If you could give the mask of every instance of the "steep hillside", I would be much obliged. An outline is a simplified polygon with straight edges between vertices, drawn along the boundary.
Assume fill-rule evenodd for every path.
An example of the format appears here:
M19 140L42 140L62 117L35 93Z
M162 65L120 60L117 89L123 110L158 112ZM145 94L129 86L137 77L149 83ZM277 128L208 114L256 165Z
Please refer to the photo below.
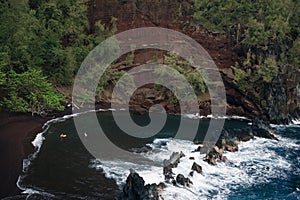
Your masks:
M270 83L265 83L259 80L254 87L250 85L242 91L234 79L234 73L232 69L236 62L241 62L246 59L246 53L242 46L236 44L232 35L210 32L201 26L196 26L192 23L193 5L193 1L170 0L156 1L150 0L143 1L141 0L122 1L112 0L107 1L101 0L93 0L89 2L88 16L90 23L92 33L96 21L100 20L110 27L112 18L116 19L117 31L120 32L134 28L154 26L169 28L185 33L197 41L206 49L213 59L220 70L225 84L228 104L227 111L228 115L238 115L250 117L259 117L277 123L287 123L290 114L296 117L299 110L299 101L297 98L297 90L300 79L299 71L292 68L282 67L277 77L274 77ZM148 85L138 90L132 98L131 103L132 108L138 111L142 111L148 108L154 103L160 103L170 112L179 112L180 108L174 105L167 100L167 92L153 99L149 94L154 93L152 87ZM153 56L163 57L164 53L153 50L135 52L134 63L127 67L130 69L135 66L145 63L153 58ZM200 106L200 114L210 114L210 103L208 94L203 94L199 96ZM106 96L99 100L108 103L110 98L109 92L112 87L107 87L105 94Z

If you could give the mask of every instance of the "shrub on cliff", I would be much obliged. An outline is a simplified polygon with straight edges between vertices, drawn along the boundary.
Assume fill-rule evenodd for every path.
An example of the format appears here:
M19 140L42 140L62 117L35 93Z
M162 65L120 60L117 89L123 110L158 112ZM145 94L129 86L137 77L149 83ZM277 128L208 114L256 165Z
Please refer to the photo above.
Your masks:
M207 88L205 82L209 80L208 79L205 75L200 73L186 60L184 60L174 53L170 52L164 56L164 64L171 68L175 69L175 70L185 77L192 87L196 95L202 94L206 92ZM172 72L169 70L163 70L159 69L155 71L158 75L161 82L167 81L169 82L171 81L174 86L176 86L178 94L181 94L182 97L189 98L193 97L193 95L188 93L185 86L178 83L177 75ZM177 98L172 94L169 97L169 102L176 105L178 102ZM161 86L157 85L154 86L158 90L162 90ZM171 80L170 77L174 77Z
M24 72L30 67L41 68L43 72L47 76L49 80L57 85L71 85L76 71L80 66L83 60L94 47L115 31L106 29L100 22L96 22L94 33L89 33L90 29L87 14L87 5L86 1L78 0L32 0L24 1L13 0L9 1L0 1L0 52L6 52L9 56L9 66L19 73Z
M214 32L225 33L235 41L237 49L239 49L239 54L242 54L244 58L234 67L235 75L237 76L236 80L242 89L246 80L250 83L254 83L259 79L269 84L273 78L277 76L281 68L288 66L292 66L298 70L300 57L299 59L300 14L300 2L292 0L277 0L239 1L231 0L227 1L213 0L194 0L194 23L201 24L210 32Z
M38 69L30 68L25 72L21 73L17 73L12 70L7 73L6 78L6 85L4 89L6 91L7 95L0 100L4 108L10 111L17 112L31 112L32 115L37 114L41 115L49 112L53 110L61 110L65 108L61 105L61 101L65 98L59 94L54 91L51 85L46 79L46 77L42 75L42 71Z

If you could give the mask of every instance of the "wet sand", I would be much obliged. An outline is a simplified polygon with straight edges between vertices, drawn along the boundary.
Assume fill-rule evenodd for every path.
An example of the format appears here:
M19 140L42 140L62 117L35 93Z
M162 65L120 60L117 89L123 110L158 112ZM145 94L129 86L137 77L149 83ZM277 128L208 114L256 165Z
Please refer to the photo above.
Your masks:
M43 118L39 116L32 116L28 113L14 113L0 112L0 181L0 199L5 197L17 195L21 192L16 185L18 178L22 171L23 165L23 159L27 158L29 154L33 153L34 149L32 142L37 134L40 133L45 122L55 117L59 117L71 113L71 108L70 108L51 117Z
M8 197L16 198L14 197L20 196L21 191L16 184L19 176L22 172L23 164L23 160L29 156L34 150L32 143L38 133L42 132L42 128L45 122L51 119L71 114L72 112L71 107L64 110L51 115L51 117L43 118L39 116L33 116L29 113L16 113L0 112L0 199L7 197L10 199L12 199ZM96 105L96 109L102 108L106 108L105 105Z
M35 116L33 117L29 114L2 113L0 115L0 181L0 198L13 195L19 194L20 192L16 185L19 176L22 171L22 163L23 159L27 157L34 150L31 142L35 137L36 134L42 131L42 126L48 119L43 118Z

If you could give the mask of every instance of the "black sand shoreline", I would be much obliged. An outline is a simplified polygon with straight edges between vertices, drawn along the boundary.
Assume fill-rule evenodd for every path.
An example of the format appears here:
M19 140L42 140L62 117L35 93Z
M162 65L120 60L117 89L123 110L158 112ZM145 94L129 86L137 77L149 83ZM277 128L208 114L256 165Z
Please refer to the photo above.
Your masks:
M43 118L39 116L33 116L29 113L18 113L0 112L0 181L0 199L11 196L19 195L21 191L16 184L19 176L22 172L23 166L23 160L27 158L31 154L34 152L34 148L31 142L33 141L37 134L43 131L42 126L48 121L54 118L60 117L72 113L71 108L69 108L50 117Z

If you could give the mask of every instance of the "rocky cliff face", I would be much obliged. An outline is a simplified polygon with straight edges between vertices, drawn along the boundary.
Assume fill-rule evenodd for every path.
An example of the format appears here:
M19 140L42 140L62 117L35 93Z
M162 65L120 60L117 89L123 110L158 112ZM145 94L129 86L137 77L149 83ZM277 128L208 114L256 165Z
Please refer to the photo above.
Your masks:
M277 123L288 123L292 116L297 117L297 104L299 104L297 97L297 84L300 80L299 74L291 74L291 71L285 74L278 77L274 78L272 82L264 87L262 91L265 91L264 95L261 101L262 112L266 115L267 118L272 120Z
M89 12L88 16L90 21L92 32L94 23L99 20L109 26L112 17L117 18L117 26L118 32L140 27L155 26L168 28L176 30L188 35L197 41L204 47L214 60L220 71L226 88L227 100L227 115L239 115L252 118L257 117L276 123L287 123L290 116L297 117L299 110L299 87L300 76L299 72L293 69L281 69L281 73L278 77L274 78L272 82L268 84L263 84L259 83L255 88L247 88L246 92L240 90L234 81L234 75L231 67L236 61L240 60L238 49L236 48L231 36L213 33L208 33L204 28L192 26L192 1L186 0L89 0ZM154 104L159 103L165 107L168 112L173 113L180 112L180 107L172 104L167 99L169 94L167 90L159 94L155 93L152 86L149 85L137 90L131 100L131 108L137 111L144 111ZM155 56L162 57L165 53L153 50L135 52L134 64L127 66L129 70L134 67L147 62ZM210 108L209 93L199 96L200 105L199 109L202 116L210 113ZM103 98L98 100L107 103L110 101L110 94L113 87L108 87Z

